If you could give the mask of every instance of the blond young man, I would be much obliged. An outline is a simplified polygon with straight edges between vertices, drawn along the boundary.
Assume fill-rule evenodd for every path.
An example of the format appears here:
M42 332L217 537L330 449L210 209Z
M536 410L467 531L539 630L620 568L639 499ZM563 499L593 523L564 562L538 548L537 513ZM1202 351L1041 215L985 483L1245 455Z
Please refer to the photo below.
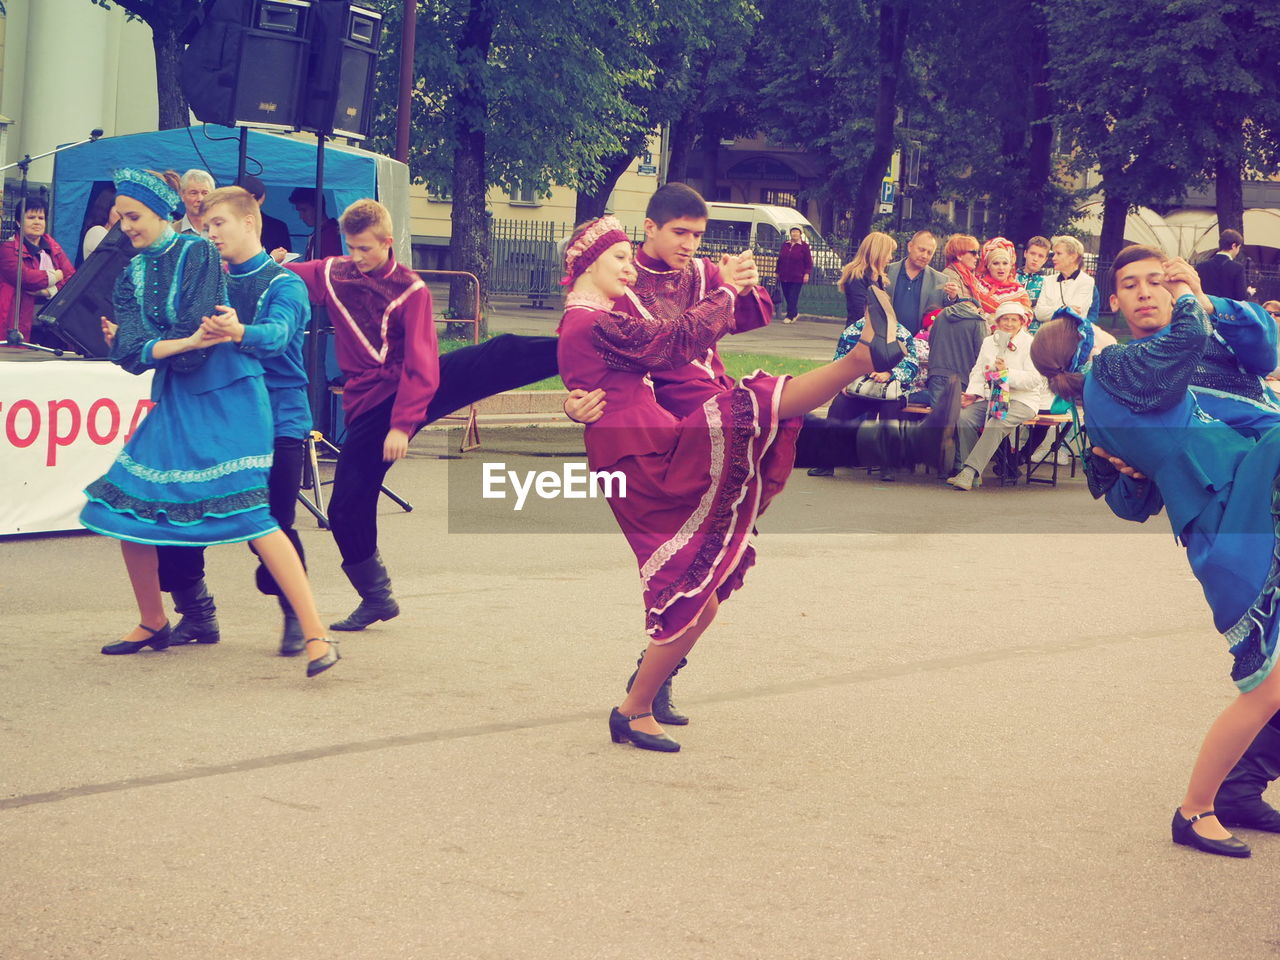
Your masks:
M252 195L239 186L212 190L201 203L201 222L227 267L228 306L219 306L217 315L204 320L211 333L229 337L244 352L257 358L263 366L274 426L273 461L268 480L269 510L306 565L302 543L294 528L297 494L300 486L305 439L312 427L302 346L310 311L306 287L297 277L280 267L261 247L261 212ZM172 594L183 619L174 631L171 645L193 642L212 643L220 639L215 606L204 580L203 547L160 547L159 551L161 587ZM284 619L280 648L281 656L295 656L306 648L299 620L265 566L259 566L257 580L260 591L277 597Z
M410 439L423 425L486 396L553 376L557 373L556 338L505 335L439 356L429 289L414 271L396 261L393 250L393 225L388 209L373 199L362 199L347 207L339 220L349 254L287 265L306 282L312 302L326 305L334 327L337 362L345 376L343 402L347 431L338 459L329 509L330 526L342 556L342 568L362 600L350 616L332 625L332 630L355 631L399 615L389 575L378 551L376 508L384 477L392 464L406 455Z

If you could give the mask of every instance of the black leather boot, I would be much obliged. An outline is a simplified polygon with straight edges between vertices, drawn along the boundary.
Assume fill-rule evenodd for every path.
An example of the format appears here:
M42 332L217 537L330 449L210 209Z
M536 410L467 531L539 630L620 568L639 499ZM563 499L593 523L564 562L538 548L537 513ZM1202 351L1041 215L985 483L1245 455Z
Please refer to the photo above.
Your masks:
M868 421L835 419L809 414L804 417L802 428L797 438L795 468L811 467L810 476L830 476L835 467L860 467L858 437Z
M183 617L172 630L169 645L173 646L191 643L214 644L221 641L214 600L207 590L205 582L202 578L189 588L176 589L172 591L175 609Z
M286 657L296 656L305 650L306 643L300 623L293 609L285 597L279 595L278 600L283 616L283 628L280 642L279 655Z
M652 713L654 717L660 724L671 725L686 725L690 722L688 717L678 712L671 698L672 688L672 679L683 667L687 666L687 658L682 658L665 681L654 695ZM626 685L626 691L630 692L637 675L639 666L643 661L645 654L643 650L637 662L637 670L633 672Z
M1270 783L1280 777L1280 731L1269 723L1263 728L1221 785L1214 805L1219 821L1226 827L1241 827L1280 833L1280 813L1261 798Z
M337 631L361 631L374 622L389 620L399 615L400 609L392 594L390 578L377 552L364 561L354 564L343 564L342 569L361 598L361 604L346 618L329 626Z

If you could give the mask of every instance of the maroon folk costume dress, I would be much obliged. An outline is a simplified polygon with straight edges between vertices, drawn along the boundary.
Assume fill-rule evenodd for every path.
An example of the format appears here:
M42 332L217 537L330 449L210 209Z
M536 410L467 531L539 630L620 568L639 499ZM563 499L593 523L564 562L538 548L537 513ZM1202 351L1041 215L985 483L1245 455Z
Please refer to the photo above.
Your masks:
M559 362L561 375L568 389L604 387L609 402L601 419L584 427L590 469L618 471L626 477L626 495L609 497L610 506L639 563L646 611L646 630L654 643L676 640L697 618L713 595L724 600L741 585L756 556L752 541L757 517L784 485L792 467L800 419L779 421L778 408L785 379L757 372L739 384L717 382L716 340L733 330L736 308L744 297L722 285L678 315L659 318L646 306L639 316L616 309L619 304L570 294L560 329ZM675 375L677 384L692 379L705 380L691 411L680 418L658 403L654 380Z

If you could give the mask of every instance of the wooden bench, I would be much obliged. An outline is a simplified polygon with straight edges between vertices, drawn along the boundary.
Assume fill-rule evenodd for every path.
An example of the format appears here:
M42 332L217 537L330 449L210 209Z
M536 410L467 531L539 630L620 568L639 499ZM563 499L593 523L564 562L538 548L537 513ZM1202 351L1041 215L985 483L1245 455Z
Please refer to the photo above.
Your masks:
M1012 438L1006 438L1000 449L1009 457L1013 457L1022 447L1024 430L1029 431L1036 427L1048 427L1053 433L1053 441L1045 458L1037 462L1029 459L1025 465L1025 481L1028 485L1037 484L1056 486L1060 465L1057 460L1058 450L1067 449L1069 456L1070 477L1075 478L1077 458L1065 441L1072 423L1071 414L1059 414L1041 413L1014 428ZM919 404L907 404L902 409L901 414L913 419L922 419L931 413L931 406ZM1019 469L1010 477L1001 477L1001 485L1017 485ZM1047 468L1049 472L1048 477L1038 475Z

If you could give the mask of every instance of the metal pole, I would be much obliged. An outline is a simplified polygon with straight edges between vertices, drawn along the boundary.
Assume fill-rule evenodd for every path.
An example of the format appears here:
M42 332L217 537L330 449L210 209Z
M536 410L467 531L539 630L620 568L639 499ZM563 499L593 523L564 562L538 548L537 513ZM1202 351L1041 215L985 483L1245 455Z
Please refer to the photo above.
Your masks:
M417 0L403 0L403 18L399 86L399 96L395 156L397 160L408 164L410 128L412 109L412 92L414 81L416 42L416 26Z
M23 288L22 284L23 248L23 223L27 198L27 188L28 166L32 159L28 154L23 161L17 162L21 172L21 184L19 194L19 204L15 206L15 233L14 242L16 250L16 274L14 280L14 291L11 327L7 335L6 342L11 346L21 346L24 342L20 329L20 312Z
M248 128L241 126L239 134L238 157L238 162L236 183L241 183L245 177L247 162L248 132Z

